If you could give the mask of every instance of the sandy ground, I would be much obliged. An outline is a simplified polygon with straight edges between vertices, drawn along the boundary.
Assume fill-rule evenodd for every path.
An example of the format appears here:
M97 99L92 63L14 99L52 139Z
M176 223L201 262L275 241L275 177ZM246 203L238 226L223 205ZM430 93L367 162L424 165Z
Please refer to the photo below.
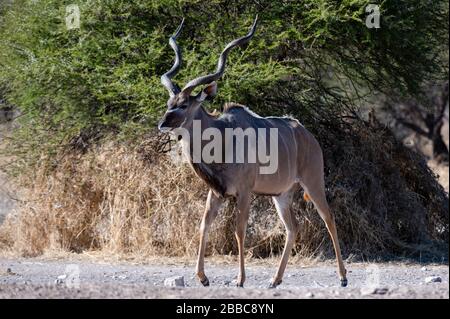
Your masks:
M207 263L206 272L212 285L207 288L201 286L195 278L193 265L174 263L162 265L135 265L127 263L98 263L83 261L70 261L58 260L54 261L30 259L10 259L0 258L0 298L445 298L449 299L449 269L447 265L389 264L351 263L348 267L349 287L341 288L333 265L326 263L305 267L289 265L285 275L283 284L276 289L267 289L268 282L275 270L274 266L256 264L250 262L247 268L247 280L245 288L235 288L233 280L236 275L237 265L232 266L218 263ZM174 276L184 276L185 284L183 288L166 287L164 283L165 279ZM442 282L425 283L426 277L438 276Z

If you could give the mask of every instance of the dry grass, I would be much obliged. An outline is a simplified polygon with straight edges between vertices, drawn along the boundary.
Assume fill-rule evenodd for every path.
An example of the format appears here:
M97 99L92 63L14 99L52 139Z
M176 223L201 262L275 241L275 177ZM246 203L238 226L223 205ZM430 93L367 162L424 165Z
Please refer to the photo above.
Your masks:
M53 251L100 251L111 255L144 256L191 256L196 254L198 237L197 233L207 192L205 185L195 176L187 165L175 165L167 156L154 152L154 138L148 138L135 147L112 142L93 147L85 153L72 150L61 156L57 163L43 159L33 175L23 176L22 184L28 189L26 199L16 214L12 214L0 228L0 247L25 256L36 256ZM423 257L437 261L448 258L448 197L422 158L395 141L392 135L382 128L361 126L335 128L332 138L326 131L316 131L325 151L327 195L336 219L345 257L354 256L358 259L396 256ZM256 257L268 257L280 252L284 244L284 231L269 198L257 197L253 202L246 244L249 254ZM304 203L300 189L293 207L297 212L301 227L295 250L297 256L333 257L331 243L323 223L311 203ZM228 254L237 252L234 237L234 205L230 201L225 206L210 232L208 254Z
M449 164L447 163L439 163L434 160L428 160L428 165L436 175L438 178L439 183L442 185L447 193L449 192Z

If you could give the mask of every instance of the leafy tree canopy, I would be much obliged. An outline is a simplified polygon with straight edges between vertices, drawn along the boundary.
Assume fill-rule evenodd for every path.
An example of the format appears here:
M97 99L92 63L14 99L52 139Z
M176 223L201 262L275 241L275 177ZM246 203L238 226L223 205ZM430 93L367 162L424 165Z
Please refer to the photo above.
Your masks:
M121 132L136 132L153 126L165 108L167 93L160 83L160 75L169 69L173 61L173 53L168 45L168 38L185 16L186 23L178 42L183 50L184 63L182 70L175 80L182 85L192 78L212 71L225 44L234 38L246 33L255 15L259 13L260 23L254 38L246 48L235 49L231 55L225 75L219 84L219 95L215 103L233 100L243 103L262 113L307 112L317 108L340 108L351 105L372 92L394 91L403 95L419 95L422 81L447 77L444 53L448 51L448 2L441 0L386 0L382 1L336 0L273 1L269 0L202 1L196 0L102 0L77 1L47 0L32 1L12 0L0 6L0 88L10 103L17 105L22 113L22 130L17 134L23 143L33 147L45 145L58 145L88 128L103 126L114 128ZM286 94L299 103L286 110L273 108L274 86L281 83L292 88ZM382 23L378 29L366 27L366 6L371 2L378 2ZM80 28L68 30L66 26L66 6L75 3L80 8Z

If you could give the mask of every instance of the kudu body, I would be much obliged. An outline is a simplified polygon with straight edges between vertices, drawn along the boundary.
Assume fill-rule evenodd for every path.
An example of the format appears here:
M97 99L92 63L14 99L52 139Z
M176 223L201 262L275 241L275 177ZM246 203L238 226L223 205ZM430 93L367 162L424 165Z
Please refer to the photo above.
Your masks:
M238 243L240 269L237 284L242 287L245 280L244 257L244 242L249 214L251 193L272 196L276 209L287 231L286 242L278 270L269 287L275 287L280 284L299 228L296 217L290 208L294 193L300 185L314 204L325 223L333 241L342 287L347 285L346 271L342 260L334 218L330 210L325 196L323 159L321 147L313 135L304 128L297 120L285 117L260 117L243 106L232 104L226 105L221 116L210 115L201 105L206 98L212 98L217 90L216 82L223 74L228 53L233 47L247 43L255 32L257 22L256 18L249 34L230 43L221 54L216 73L198 78L189 82L181 91L171 80L181 66L181 53L175 41L182 27L183 22L169 42L176 54L175 63L171 70L162 76L162 83L169 91L168 109L159 124L159 130L175 132L179 127L190 133L187 138L182 138L190 164L200 178L204 180L210 188L200 229L200 240L196 270L198 278L205 287L210 284L204 272L204 258L208 231L219 210L225 197L235 197L237 206L236 227L235 235ZM278 167L274 174L261 174L259 169L262 165L257 161L253 163L246 162L218 163L193 162L193 124L196 120L201 126L202 130L215 127L224 137L226 128L258 129L263 128L277 128L277 144ZM193 89L200 85L207 85L199 94L191 96ZM267 143L271 140L266 138Z

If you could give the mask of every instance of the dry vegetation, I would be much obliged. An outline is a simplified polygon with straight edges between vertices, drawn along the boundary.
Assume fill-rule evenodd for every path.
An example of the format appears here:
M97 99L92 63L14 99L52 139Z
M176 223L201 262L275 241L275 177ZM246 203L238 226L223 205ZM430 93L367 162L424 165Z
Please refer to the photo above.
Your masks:
M87 152L73 150L60 154L58 162L42 159L40 166L32 175L23 176L22 184L27 190L26 199L15 214L11 214L0 229L0 245L3 249L27 256L36 256L50 250L62 250L78 252L89 250L100 250L107 253L138 255L190 256L195 254L197 247L197 234L207 190L205 186L191 171L187 164L174 164L168 155L155 152L155 137L149 137L136 146L128 146L118 142L111 142L91 147ZM335 133L331 137L325 130L316 132L325 151L327 195L335 215L345 255L361 258L383 258L395 256L420 257L438 261L448 258L448 197L422 157L397 142L391 134L376 124L365 123L333 128ZM246 245L251 256L266 257L280 252L284 243L284 231L269 198L254 198ZM302 226L294 252L300 256L333 256L330 241L323 224L311 203L304 203L300 189L294 206ZM210 232L209 254L226 254L235 252L233 202L228 202Z

